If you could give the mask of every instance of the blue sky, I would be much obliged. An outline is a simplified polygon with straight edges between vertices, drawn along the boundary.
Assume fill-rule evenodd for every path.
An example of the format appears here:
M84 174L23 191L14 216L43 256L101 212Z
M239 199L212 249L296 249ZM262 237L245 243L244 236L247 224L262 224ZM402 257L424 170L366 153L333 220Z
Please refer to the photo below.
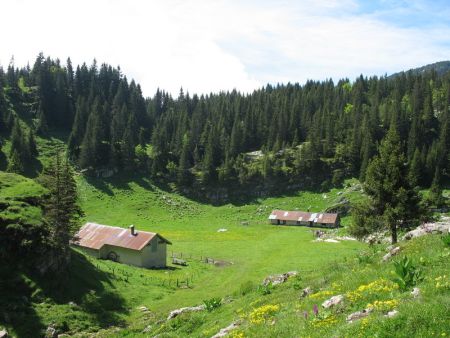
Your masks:
M0 63L6 67L13 54L17 66L31 64L39 52L65 60L69 55L74 63L90 62L95 58L100 62L120 65L123 73L141 83L145 95L153 95L157 87L163 88L176 95L181 87L190 92L205 93L236 89L247 92L269 83L304 82L308 79L318 80L348 78L353 79L360 75L383 75L443 60L450 60L450 1L330 0L168 0L164 1L140 0L127 1L123 0L3 0L0 7L3 13L0 28L3 33Z

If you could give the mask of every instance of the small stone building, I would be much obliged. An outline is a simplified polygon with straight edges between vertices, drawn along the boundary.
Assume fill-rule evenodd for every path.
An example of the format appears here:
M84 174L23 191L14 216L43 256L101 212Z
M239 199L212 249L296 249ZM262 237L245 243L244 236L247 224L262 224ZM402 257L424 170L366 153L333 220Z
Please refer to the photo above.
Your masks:
M129 229L104 225L93 223L86 223L78 232L70 243L88 254L97 258L108 259L130 265L148 268L159 268L166 267L167 251L167 245L172 243L157 233L141 231L136 231L133 225L129 227Z
M295 211L273 210L269 218L270 223L276 225L301 225L313 227L340 227L340 216L336 213L315 213L299 211Z

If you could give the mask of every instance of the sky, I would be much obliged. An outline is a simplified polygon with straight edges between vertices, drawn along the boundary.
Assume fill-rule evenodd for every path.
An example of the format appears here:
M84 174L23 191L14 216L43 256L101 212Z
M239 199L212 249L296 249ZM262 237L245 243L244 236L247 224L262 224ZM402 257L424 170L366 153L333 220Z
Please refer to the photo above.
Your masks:
M158 87L178 96L181 86L185 92L202 94L236 89L242 92L250 92L267 84L294 82L305 83L308 79L317 80L348 78L352 80L361 74L381 76L439 61L450 60L450 0L394 0L198 0L1 0L0 5L1 16L0 25L1 36L0 63L6 69L13 55L15 66L32 65L39 51L52 58L58 58L64 63L69 56L74 64L98 62L121 67L122 73L140 83L145 96L153 96Z

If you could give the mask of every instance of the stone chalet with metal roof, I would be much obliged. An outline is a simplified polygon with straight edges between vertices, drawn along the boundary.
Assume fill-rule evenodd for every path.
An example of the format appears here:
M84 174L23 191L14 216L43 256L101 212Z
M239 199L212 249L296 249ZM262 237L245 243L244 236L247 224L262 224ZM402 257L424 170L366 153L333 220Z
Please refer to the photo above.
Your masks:
M148 268L161 268L166 267L167 251L167 245L172 243L157 233L141 231L137 231L133 225L129 227L129 229L104 225L93 223L86 223L80 229L71 242L73 246L77 247L86 253L97 258L108 259L130 265Z
M340 227L340 216L336 213L313 213L309 212L295 211L273 210L271 214L268 218L271 224L278 225L301 225L313 227Z

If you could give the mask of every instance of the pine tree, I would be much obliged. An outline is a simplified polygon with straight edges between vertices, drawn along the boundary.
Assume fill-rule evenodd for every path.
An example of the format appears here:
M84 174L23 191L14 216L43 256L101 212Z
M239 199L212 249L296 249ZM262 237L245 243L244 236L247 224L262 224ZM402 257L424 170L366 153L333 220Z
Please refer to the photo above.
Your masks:
M372 212L371 217L362 217L357 219L362 223L354 225L356 229L366 227L373 217L381 219L384 227L389 229L391 234L392 243L397 243L397 232L399 227L407 227L416 224L420 217L421 209L419 205L420 199L418 192L411 186L407 176L407 168L405 165L405 156L402 151L399 136L395 124L391 124L390 130L381 144L379 149L379 153L371 162L368 167L364 187L365 191L370 197L370 201L367 207L367 212Z
M191 166L190 155L189 151L190 143L189 138L186 133L183 138L183 142L182 149L180 156L180 160L178 168L177 179L178 184L185 186L189 186L192 182L192 176L189 170Z
M9 172L18 173L20 174L24 172L24 164L21 159L21 157L15 149L10 155L9 158L8 165L6 170Z
M73 172L67 159L62 161L59 152L53 161L47 166L44 169L37 181L50 191L44 202L44 216L50 227L51 235L50 239L56 250L61 253L62 263L66 260L69 254L69 243L76 229L78 218L82 213L77 201L77 189L76 182L73 175Z

